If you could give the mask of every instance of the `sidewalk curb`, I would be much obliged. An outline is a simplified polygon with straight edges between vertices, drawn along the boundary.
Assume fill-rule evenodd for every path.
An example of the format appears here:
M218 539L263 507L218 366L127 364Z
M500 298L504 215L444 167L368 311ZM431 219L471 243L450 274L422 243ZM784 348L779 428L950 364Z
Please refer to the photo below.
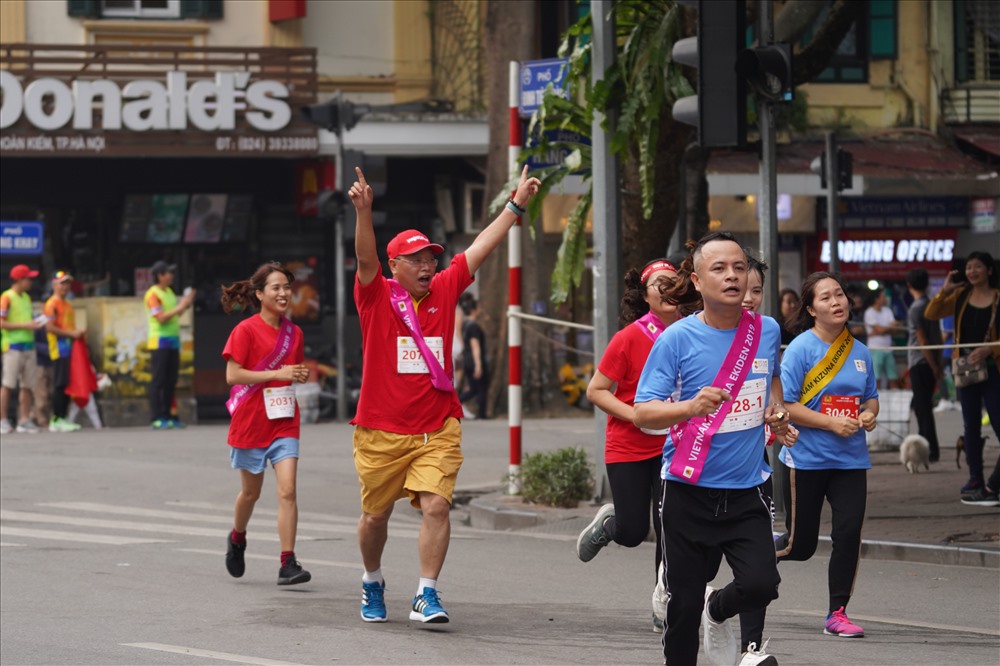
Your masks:
M897 561L955 566L965 566L1000 569L1000 550L987 547L939 545L877 540L862 540L861 556L866 559ZM513 509L496 503L497 495L486 495L469 500L468 507L470 524L473 528L508 531L535 527L563 519L568 512L564 510L548 509L541 511L523 508ZM828 557L833 549L830 537L820 536L815 554Z

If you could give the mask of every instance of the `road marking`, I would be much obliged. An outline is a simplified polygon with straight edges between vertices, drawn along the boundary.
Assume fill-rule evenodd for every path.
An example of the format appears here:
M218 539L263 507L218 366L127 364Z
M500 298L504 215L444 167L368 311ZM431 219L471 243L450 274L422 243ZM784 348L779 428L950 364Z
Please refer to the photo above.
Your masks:
M909 619L904 620L868 615L858 615L852 612L851 616L854 620L907 627L930 629L963 633L971 633L996 637L1000 635L1000 631L991 629L923 622ZM826 618L826 613L803 610L782 609L783 612L793 615Z
M79 527L88 527L106 529L126 530L190 536L204 536L216 538L221 538L220 531L216 529L149 523L142 523L127 521L61 516L42 513L0 510L0 520L69 525ZM276 535L255 535L255 539L270 541L280 541ZM299 535L297 541L316 541L317 537L306 537Z
M363 570L363 566L361 562L349 562L299 558L297 557L300 563L312 565L327 566L357 570ZM223 550L214 550L187 548L176 548L175 551L182 552L210 555L216 557L223 555ZM253 559L271 561L277 559L272 556L256 554L244 554L245 559Z
M61 540L114 545L131 545L165 543L170 543L170 541L163 540L141 539L129 537L120 537L108 535L87 534L83 533L33 529L8 526L0 526L0 535L35 538L42 539ZM3 544L7 545L24 545L22 544Z
M132 506L120 506L113 504L99 504L92 502L41 502L35 506L73 511L87 511L117 515L147 518L161 518L169 520L184 520L233 526L232 507L224 507L229 516L210 516L179 511L166 511L159 509L144 509ZM350 523L342 525L328 525L299 521L298 526L299 531L331 532L335 534L358 534L358 518L351 518ZM419 526L415 527L390 527L388 533L392 536L415 539L419 536ZM254 509L254 516L278 515L277 511ZM277 530L277 521L267 521L263 523ZM307 537L301 537L301 541L315 541ZM260 526L259 520L254 524ZM304 514L300 512L300 519ZM214 531L213 536L218 534Z
M220 511L231 515L233 508L231 503L227 504L215 503L204 501L166 501L165 505L183 508L213 511ZM299 515L300 519L305 519L341 523L356 526L360 514L352 516L339 516L317 512L304 511L300 510ZM277 516L277 510L257 506L254 510L254 516L265 515L273 517Z
M7 547L25 547L28 545L26 544L0 541L0 548Z
M231 522L232 506L190 506L195 508L222 512L226 515L215 516L198 513L152 509L129 506L87 502L44 502L36 505L43 507L77 511L98 512L121 515L140 516L144 517L209 522ZM299 512L299 527L308 526L315 529L338 531L344 529L333 525L304 522L302 518L325 520L336 523L345 523L352 531L356 529L358 518L346 518L324 517L317 513ZM255 507L254 516L276 516L278 511Z
M293 662L288 662L208 650L150 642L144 643L124 643L119 645L130 647L160 651L219 660L230 661L259 666L304 666Z

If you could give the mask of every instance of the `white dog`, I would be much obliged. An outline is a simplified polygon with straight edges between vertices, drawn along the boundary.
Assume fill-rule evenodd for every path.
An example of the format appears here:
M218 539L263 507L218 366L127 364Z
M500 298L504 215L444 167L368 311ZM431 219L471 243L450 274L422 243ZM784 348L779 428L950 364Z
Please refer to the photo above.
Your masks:
M918 473L920 465L924 465L925 469L929 470L929 443L925 438L918 434L909 434L902 442L900 448L900 460L904 467L911 473Z

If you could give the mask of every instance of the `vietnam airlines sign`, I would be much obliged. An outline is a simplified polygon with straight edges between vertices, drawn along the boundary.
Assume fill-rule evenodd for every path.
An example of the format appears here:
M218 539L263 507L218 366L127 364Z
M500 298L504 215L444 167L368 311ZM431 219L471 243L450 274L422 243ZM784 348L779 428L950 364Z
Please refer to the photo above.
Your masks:
M27 73L2 61L9 51L0 52L0 91L0 155L132 155L299 156L317 153L319 141L314 127L300 119L293 108L316 100L315 52L310 49L265 49L269 64L290 52L311 52L311 72L289 67L233 69L231 60L226 71L206 71L206 63L163 71L159 76L124 76L106 68L102 76L84 72L72 79L46 75L43 68ZM129 71L143 71L133 65Z

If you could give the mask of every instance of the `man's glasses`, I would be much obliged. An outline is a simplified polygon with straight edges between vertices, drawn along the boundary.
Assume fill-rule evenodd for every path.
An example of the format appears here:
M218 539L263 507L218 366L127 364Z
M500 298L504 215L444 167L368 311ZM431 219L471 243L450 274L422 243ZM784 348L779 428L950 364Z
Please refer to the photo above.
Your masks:
M411 259L401 256L396 257L396 261L402 261L411 265L418 266L418 267L425 266L430 268L434 268L439 264L436 258L415 259Z

